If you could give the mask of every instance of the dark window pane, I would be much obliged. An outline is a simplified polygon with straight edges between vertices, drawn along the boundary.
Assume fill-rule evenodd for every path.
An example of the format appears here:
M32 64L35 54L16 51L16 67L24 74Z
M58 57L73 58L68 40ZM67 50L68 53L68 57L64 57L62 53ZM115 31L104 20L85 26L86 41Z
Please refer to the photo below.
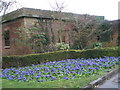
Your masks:
M4 31L4 34L5 46L10 46L10 32L8 31Z

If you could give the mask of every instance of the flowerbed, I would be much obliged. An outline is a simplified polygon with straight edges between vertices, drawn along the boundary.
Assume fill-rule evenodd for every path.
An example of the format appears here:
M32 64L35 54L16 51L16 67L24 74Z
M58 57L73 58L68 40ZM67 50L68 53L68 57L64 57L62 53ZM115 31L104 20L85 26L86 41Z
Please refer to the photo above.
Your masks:
M12 68L2 69L2 77L3 79L7 79L22 82L27 82L31 81L40 82L50 81L64 79L66 80L79 78L86 77L92 74L97 74L100 70L109 69L115 67L119 62L117 61L120 61L120 57L105 57L103 58L87 59L82 58L74 59L69 59L58 61L49 62L42 64L34 65L27 67Z

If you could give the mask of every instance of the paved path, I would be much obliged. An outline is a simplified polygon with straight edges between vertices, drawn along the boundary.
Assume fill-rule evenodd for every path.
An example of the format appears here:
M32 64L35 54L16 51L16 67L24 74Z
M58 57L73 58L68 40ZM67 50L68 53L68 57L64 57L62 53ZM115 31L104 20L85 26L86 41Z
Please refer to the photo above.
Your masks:
M119 88L119 90L120 90L120 73L117 73L117 74L113 76L109 79L107 80L102 84L97 87L98 88Z

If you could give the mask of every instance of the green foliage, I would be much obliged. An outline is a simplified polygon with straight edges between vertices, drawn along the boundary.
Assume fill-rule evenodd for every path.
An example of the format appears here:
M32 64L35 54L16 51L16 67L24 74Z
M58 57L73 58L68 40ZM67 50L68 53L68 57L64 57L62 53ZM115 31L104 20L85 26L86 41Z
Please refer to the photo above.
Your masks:
M93 46L95 49L98 48L102 48L102 43L100 42L96 42L98 43L94 43Z
M18 34L19 38L17 38L14 40L18 43L19 41L20 44L28 46L32 48L35 53L45 52L45 50L46 46L50 44L49 36L47 30L46 31L44 27L41 23L39 26L34 25L32 28L27 28L29 29L25 28L22 27L18 29L16 33Z
M44 52L45 51L45 46L48 45L51 42L49 41L49 37L46 31L44 30L43 26L41 25L41 27L34 26L34 28L33 29L30 29L30 32L31 34L30 35L29 41L32 45L31 46L32 46L34 51L37 53L39 53L39 52ZM31 33L32 32L32 33Z
M56 46L59 50L66 50L70 49L70 48L69 44L64 44L64 42L60 43L57 43Z
M101 36L100 41L104 42L109 41L110 41L111 27L111 23L110 22L106 20L106 21L101 22L98 28L99 30L100 28L100 32Z
M110 41L110 36L111 32L109 31L104 31L106 32L102 32L101 35L100 41L104 42L108 41L106 42Z
M99 26L99 28L101 31L105 31L110 29L111 27L111 25L109 21L103 21Z
M43 26L41 27L37 27L35 25L33 29L30 29L30 32L32 32L30 36L30 39L32 42L35 41L35 43L43 43L41 44L45 45L49 44L49 38L47 34L43 28Z
M120 56L119 49L120 51L120 48L102 48L100 49L91 49L83 51L80 56L81 58L81 56L87 58L94 58L98 57L111 56L115 57Z
M26 55L20 56L5 56L3 57L2 66L3 68L12 67L28 66L32 64L37 64L44 63L50 61L56 61L68 59L72 58L76 59L77 58L93 58L100 57L109 56L113 56L115 57L120 56L120 47L115 47L111 48L107 48L97 49L81 50L67 50L52 52L47 53L33 54Z

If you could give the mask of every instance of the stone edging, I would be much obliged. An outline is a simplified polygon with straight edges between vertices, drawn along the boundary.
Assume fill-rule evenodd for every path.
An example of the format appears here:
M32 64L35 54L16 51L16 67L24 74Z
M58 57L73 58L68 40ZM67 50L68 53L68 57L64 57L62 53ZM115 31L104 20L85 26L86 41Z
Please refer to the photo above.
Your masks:
M89 88L89 90L96 87L97 86L102 83L107 79L108 79L118 72L118 71L120 68L116 68L118 69L113 70L107 74L99 78L98 79L93 81L83 88L82 90L88 90Z

